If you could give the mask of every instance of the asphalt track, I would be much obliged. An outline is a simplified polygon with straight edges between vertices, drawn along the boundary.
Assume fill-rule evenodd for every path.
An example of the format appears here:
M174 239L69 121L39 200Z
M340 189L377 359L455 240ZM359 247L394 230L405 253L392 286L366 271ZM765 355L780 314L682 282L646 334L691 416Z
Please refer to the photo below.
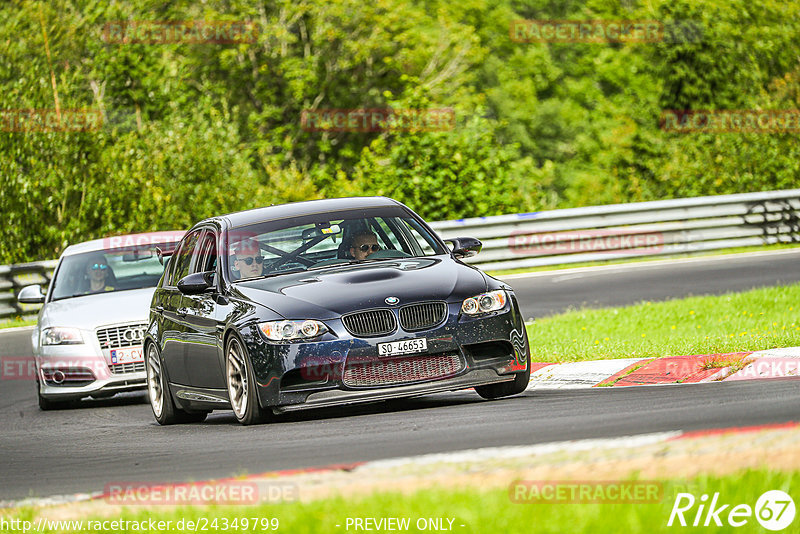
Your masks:
M356 407L319 410L283 416L280 423L250 427L239 427L230 412L213 413L203 424L167 427L156 426L143 394L128 394L110 399L85 402L75 408L54 412L42 412L37 409L33 381L3 379L0 384L0 500L100 491L108 483L185 481L278 470L492 446L518 445L587 438L610 437L671 430L692 430L800 421L800 386L792 380L684 385L638 388L532 391L513 398L487 402L468 391ZM552 273L508 279L516 290L527 316L541 316L579 305L612 305L789 283L800 280L800 250L765 256L730 256L725 258ZM30 358L29 330L0 332L0 358Z
M774 252L728 255L678 260L650 261L609 266L541 272L503 277L514 288L526 319L554 314L572 308L621 306L647 300L658 301L695 295L717 295L732 291L742 291L758 287L783 285L800 282L800 248Z

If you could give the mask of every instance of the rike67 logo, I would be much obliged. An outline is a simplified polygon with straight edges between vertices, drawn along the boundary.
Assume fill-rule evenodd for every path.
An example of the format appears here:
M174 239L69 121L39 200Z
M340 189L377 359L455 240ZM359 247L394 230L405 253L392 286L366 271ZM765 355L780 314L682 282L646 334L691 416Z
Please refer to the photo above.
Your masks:
M733 504L721 502L719 492L714 493L710 500L708 494L703 494L697 499L692 493L678 493L674 502L667 525L702 527L714 526L721 527L726 524L730 527L740 527L746 525L754 517L759 524L764 528L771 531L778 531L783 530L790 526L795 518L796 510L794 501L786 492L779 490L771 490L762 494L757 500L753 508L748 504Z

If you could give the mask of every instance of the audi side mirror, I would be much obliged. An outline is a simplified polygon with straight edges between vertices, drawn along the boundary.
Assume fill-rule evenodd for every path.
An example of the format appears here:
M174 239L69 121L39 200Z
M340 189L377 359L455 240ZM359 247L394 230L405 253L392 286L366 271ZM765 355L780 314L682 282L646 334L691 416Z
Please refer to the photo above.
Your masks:
M460 237L444 240L448 243L452 243L452 253L457 258L465 258L477 255L482 250L482 242L476 238L468 237Z
M206 272L194 273L187 276L178 281L177 287L181 293L188 295L193 295L202 294L214 286L214 271L208 271Z
M45 294L42 293L41 285L30 285L23 288L20 292L17 297L18 302L26 304L42 304L45 300Z

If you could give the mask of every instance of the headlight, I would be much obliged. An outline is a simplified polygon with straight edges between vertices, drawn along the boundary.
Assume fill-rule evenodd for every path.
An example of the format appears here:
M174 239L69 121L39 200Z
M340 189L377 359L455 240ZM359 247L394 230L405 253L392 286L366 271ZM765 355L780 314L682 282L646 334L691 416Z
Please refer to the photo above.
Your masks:
M323 334L328 331L326 325L320 321L312 320L286 320L282 321L271 321L258 324L260 329L268 339L275 341L300 340L310 339Z
M461 307L463 313L469 315L476 315L502 309L506 306L507 298L505 291L501 290L497 290L472 297L464 300Z
M42 345L56 345L81 344L84 342L80 331L76 328L53 327L44 329L42 336Z

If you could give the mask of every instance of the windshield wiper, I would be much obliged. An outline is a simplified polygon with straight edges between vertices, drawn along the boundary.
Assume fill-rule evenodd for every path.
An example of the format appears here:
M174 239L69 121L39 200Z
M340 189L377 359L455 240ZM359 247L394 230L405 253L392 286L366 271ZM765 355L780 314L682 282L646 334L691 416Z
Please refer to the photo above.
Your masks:
M55 301L78 297L87 296L110 293L105 291L100 291L92 293L84 293L84 292L53 298L52 301Z

